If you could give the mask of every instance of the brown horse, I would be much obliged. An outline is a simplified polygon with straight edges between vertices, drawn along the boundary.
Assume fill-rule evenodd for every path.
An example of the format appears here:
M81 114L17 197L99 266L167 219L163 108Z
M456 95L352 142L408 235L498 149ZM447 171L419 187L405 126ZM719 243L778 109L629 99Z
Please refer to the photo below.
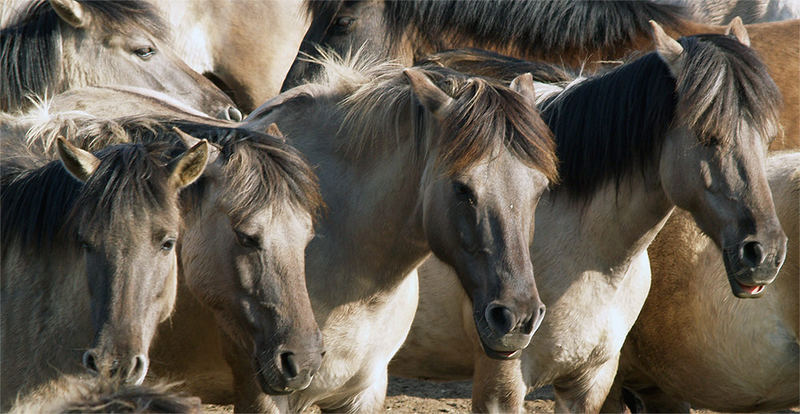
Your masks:
M651 50L653 46L648 20L652 19L663 25L666 32L674 37L704 33L726 33L730 26L714 26L691 22L686 16L686 11L677 6L645 1L564 2L560 1L476 1L469 4L455 0L386 1L371 0L347 2L310 1L308 7L313 19L298 56L284 83L284 89L312 79L320 68L313 63L303 60L304 55L317 56L316 46L331 49L343 55L360 48L366 53L393 58L409 65L431 53L451 48L480 47L528 60L546 61L576 69L590 69L609 61L616 61L635 51ZM775 140L770 148L774 150L800 147L800 74L800 19L780 22L748 25L749 43L760 55L783 96L783 109L780 120L786 135Z
M158 8L172 28L173 35L172 44L177 54L194 70L207 76L232 97L241 110L248 112L279 93L282 82L293 61L308 26L307 17L301 0L263 1L235 0L149 0Z
M166 24L158 17L154 8L142 0L125 1L34 0L29 2L17 4L14 17L10 17L0 32L0 88L4 92L0 96L0 111L13 112L30 107L29 95L47 97L72 88L89 85L116 84L144 87L178 96L180 100L206 113L226 119L241 120L241 114L232 104L231 100L207 79L192 70L168 48Z
M665 2L684 6L689 10L691 18L696 21L708 24L725 24L738 16L747 24L756 23L762 23L800 18L800 3L795 0L729 0L707 1L679 0L666 0Z
M647 266L646 249L676 205L686 208L723 253L729 297L752 298L762 296L784 260L787 241L776 216L763 168L767 143L777 132L779 93L756 54L733 36L704 35L672 40L654 23L657 50L602 75L578 80L541 102L542 115L556 136L562 184L545 196L536 211L536 234L531 250L540 291L548 307L548 315L519 362L491 360L481 354L479 344L464 317L469 302L446 265L430 260L420 267L420 304L412 330L389 369L394 374L441 379L455 379L473 375L473 410L482 411L495 407L507 412L520 409L527 388L554 384L557 411L595 412L599 410L612 384L622 344L646 298L650 274L633 271Z
M800 153L774 153L767 161L767 173L776 209L782 225L789 235L789 247L786 261L772 289L757 301L731 301L724 284L725 267L713 243L684 211L675 212L648 249L652 270L652 284L649 295L623 346L617 378L605 406L608 411L623 411L621 387L629 388L641 399L647 412L689 412L690 406L725 412L777 411L800 405L800 276L800 231L798 220L800 205ZM687 290L694 294L674 294Z
M57 147L61 162L39 154L16 151L14 158L3 158L1 187L3 239L2 252L2 366L2 407L6 410L17 393L38 385L59 374L78 371L81 352L84 366L91 371L126 382L142 383L149 364L147 353L158 323L168 317L174 307L178 269L175 247L180 227L178 192L199 177L206 165L208 145L203 142L187 150L162 144L112 146L94 155L59 139Z

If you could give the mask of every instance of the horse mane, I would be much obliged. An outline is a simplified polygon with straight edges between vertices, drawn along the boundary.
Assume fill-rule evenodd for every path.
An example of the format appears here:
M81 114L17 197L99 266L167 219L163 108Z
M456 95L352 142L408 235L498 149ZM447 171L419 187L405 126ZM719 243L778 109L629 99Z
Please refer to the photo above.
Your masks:
M0 110L5 111L25 106L27 97L32 94L43 96L49 93L57 92L60 70L59 65L62 58L60 50L65 26L47 0L33 0L8 22L10 23L0 30L0 71L3 75L0 79L0 90L4 91L0 99ZM143 0L105 1L78 0L95 22L102 22L98 27L106 33L127 33L134 27L143 29L159 40L167 39L168 27L151 4Z
M170 161L175 148L165 143L155 143L147 145L130 144L108 147L94 154L102 161L96 170L83 185L69 174L58 159L50 161L40 168L28 169L18 157L4 162L0 186L2 238L4 249L17 239L27 248L46 250L59 244L57 239L74 242L76 226L83 222L94 222L98 228L111 229L111 224L121 217L129 218L140 217L151 209L165 209L170 201L167 172L162 167ZM36 155L40 162L47 157Z
M337 134L344 143L343 150L353 158L361 157L369 146L386 151L409 135L417 137L415 154L426 154L434 142L438 145L438 161L448 175L467 168L489 156L492 149L505 147L528 166L538 169L554 182L558 180L557 161L554 153L555 147L550 131L537 114L535 108L527 103L522 96L495 81L477 77L470 77L450 69L433 66L416 66L416 70L421 71L453 99L452 109L441 122L442 134L431 138L426 131L430 126L429 116L417 100L401 67L392 63L376 64L355 54L352 60L344 60L326 54L317 62L323 66L323 74L328 84L340 97L339 103L344 113L344 118ZM410 117L413 133L404 132ZM304 99L302 95L293 99Z
M552 54L563 54L570 50L592 51L632 42L643 34L651 32L647 21L652 19L664 25L678 25L687 14L683 7L650 1L603 1L595 2L573 1L516 1L512 0L463 2L458 0L422 0L416 1L386 0L383 18L389 33L389 44L395 44L411 31L432 46L433 50L443 50L450 44L463 44L468 41L478 47L514 51L529 55L545 50ZM315 9L309 5L309 10Z
M733 38L721 35L700 35L678 39L686 53L681 70L675 78L658 54L653 52L602 75L583 81L541 104L542 116L556 136L563 182L571 193L580 198L589 198L599 186L608 180L615 179L618 188L621 179L637 166L644 168L660 154L662 143L668 130L683 124L695 133L702 145L731 146L734 137L740 134L740 122L745 121L766 141L777 131L780 94L765 67L754 52Z
M14 403L11 412L16 413L36 412L57 414L70 413L120 413L124 412L147 413L200 413L202 406L199 399L174 390L174 384L159 383L148 385L117 384L101 377L88 378L76 376L63 376L36 389L28 395Z
M98 149L109 145L126 142L143 143L164 141L182 145L180 138L171 128L178 127L183 131L200 139L206 139L220 148L220 155L223 161L222 174L228 182L221 190L231 209L226 212L236 220L240 220L269 205L274 205L276 200L286 200L316 216L323 204L315 173L297 150L282 139L265 134L240 128L219 126L177 119L163 119L153 116L132 116L112 119L100 118L83 112L76 111L39 116L39 123L31 126L30 131L35 131L34 140L28 143L42 145L46 151L52 151L52 143L57 135L69 136L71 142L84 149ZM181 192L182 200L199 200L211 182L201 177L197 182ZM193 203L183 203L187 207Z

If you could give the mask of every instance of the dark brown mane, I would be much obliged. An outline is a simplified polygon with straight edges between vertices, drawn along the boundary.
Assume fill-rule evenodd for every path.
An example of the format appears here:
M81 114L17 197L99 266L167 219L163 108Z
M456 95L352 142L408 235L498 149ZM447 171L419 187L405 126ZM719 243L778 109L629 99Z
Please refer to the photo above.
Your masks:
M492 149L505 147L526 164L541 171L552 181L557 181L557 162L554 152L555 146L551 133L538 114L520 95L497 82L477 77L469 77L456 71L434 66L419 66L419 70L432 79L434 83L454 99L450 113L442 122L441 135L435 138L435 143L438 147L439 161L449 174L468 168L488 156ZM409 83L400 70L390 68L377 75L377 79L356 86L352 92L342 100L346 115L340 130L348 132L347 145L348 151L358 157L366 146L384 145L398 141L404 117L410 115L415 129L414 136L424 137L427 120L421 106L413 96ZM431 143L424 140L416 143L418 152L425 153ZM382 137L396 134L376 142L376 137ZM393 128L387 128L387 122L393 122Z
M61 21L47 0L33 0L0 31L0 70L3 74L0 78L0 110L4 111L25 106L29 95L42 95L47 92L52 93L59 80L59 63L61 59L61 43L68 30L76 30ZM141 28L160 40L166 40L168 36L167 26L152 5L145 1L137 0L113 1L93 1L79 0L93 18L96 28L108 33L128 33L134 28Z

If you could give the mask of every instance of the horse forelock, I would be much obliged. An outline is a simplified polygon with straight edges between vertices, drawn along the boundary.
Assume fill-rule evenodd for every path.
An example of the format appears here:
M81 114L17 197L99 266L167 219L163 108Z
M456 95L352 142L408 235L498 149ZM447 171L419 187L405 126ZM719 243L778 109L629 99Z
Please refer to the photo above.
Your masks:
M431 145L437 145L438 163L449 175L465 170L489 156L494 149L505 148L530 167L538 169L554 182L558 179L555 145L551 133L534 108L527 104L521 96L502 85L482 78L470 77L456 71L434 66L418 66L435 84L453 98L448 115L442 120L440 136L430 137L432 122L416 99L405 75L397 68L386 68L369 82L362 84L340 101L345 116L338 135L344 141L343 150L355 158L365 154L367 148L386 150L410 135L415 137L415 154L423 155L431 151Z
M696 133L704 144L730 145L736 136L740 134L742 120L766 142L775 137L779 130L779 118L781 103L781 95L764 64L753 50L742 44L733 37L710 34L686 37L679 40L685 51L686 58L676 79L678 95L677 117Z
M0 30L0 70L4 74L0 79L0 86L4 92L0 100L0 110L7 111L25 106L27 97L31 95L44 96L48 93L56 93L61 73L59 66L62 58L61 49L62 39L65 34L62 30L62 22L47 0L36 0L30 2L26 7L22 7L17 15L9 19L9 24ZM93 16L93 25L106 33L126 33L137 27L144 30L158 40L166 41L169 36L168 27L152 5L142 0L112 1L96 1L78 0L86 9L88 15Z

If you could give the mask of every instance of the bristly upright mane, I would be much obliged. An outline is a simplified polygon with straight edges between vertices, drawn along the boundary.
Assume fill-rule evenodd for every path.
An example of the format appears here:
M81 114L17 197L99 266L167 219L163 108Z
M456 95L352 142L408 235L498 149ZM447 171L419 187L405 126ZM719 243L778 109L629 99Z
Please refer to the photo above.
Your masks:
M172 146L161 142L147 145L124 145L109 147L96 153L102 164L83 185L70 175L58 160L51 161L38 169L17 168L18 159L3 161L0 195L2 206L1 217L3 250L19 240L25 248L46 250L58 245L61 236L67 237L66 241L75 242L74 225L87 221L95 223L97 227L109 230L110 223L123 216L127 219L118 222L130 222L151 210L166 208L171 200L168 189L168 175L162 167L171 159L166 156L172 151ZM37 156L41 161L47 157ZM121 232L130 229L116 229Z
M369 147L388 149L410 135L416 137L416 154L427 154L430 145L437 145L438 161L447 173L461 171L488 157L493 149L505 147L524 163L541 171L554 183L558 178L555 145L549 130L540 119L535 108L528 104L522 96L497 82L477 77L470 77L450 69L433 66L416 67L453 99L448 116L441 121L441 136L427 137L430 123L424 109L415 97L408 81L399 66L390 64L372 65L356 57L356 61L344 62L333 56L323 54L323 58L317 62L323 65L328 84L336 93L344 112L344 119L338 131L346 152L357 158ZM411 134L406 133L409 125L414 128Z
M729 145L740 133L740 122L744 121L765 140L771 139L777 131L780 94L765 67L753 51L731 37L719 35L702 35L678 39L685 51L685 61L676 80L659 56L653 52L603 75L580 83L542 104L542 116L556 136L562 178L570 193L581 198L589 198L599 186L608 180L616 180L617 186L623 177L635 168L650 165L659 154L666 132L682 123L695 133L703 145Z
M462 44L466 42L478 47L521 52L526 55L535 55L537 50L545 50L553 54L559 54L569 50L597 50L629 42L650 31L648 21L652 19L666 25L676 24L687 14L681 7L648 1L526 1L504 0L497 1L425 0L408 1L402 0L385 0L384 23L389 28L391 44L401 41L403 35L412 30L415 36L420 36L437 51L455 43Z
M170 129L174 126L199 139L206 139L220 147L220 155L223 161L222 173L227 181L222 190L230 210L226 212L236 220L240 220L267 206L282 207L276 201L283 200L304 209L314 216L323 205L316 176L298 151L283 140L266 134L239 128L229 128L189 121L141 116L106 119L79 112L53 114L41 124L32 126L46 150L53 151L49 144L56 135L69 136L72 143L82 148L97 149L107 145L125 142L146 143L164 141L176 144L181 142L179 136ZM181 198L189 205L203 194L209 182L202 177L193 185L181 192Z
M34 0L15 17L0 32L0 80L0 110L6 111L27 106L27 96L33 94L41 96L58 92L60 78L61 42L68 31L75 30L60 19L47 0ZM142 28L159 40L165 40L168 35L167 26L152 5L143 0L109 1L95 1L79 0L93 20L93 26L109 33L126 33L133 27Z

